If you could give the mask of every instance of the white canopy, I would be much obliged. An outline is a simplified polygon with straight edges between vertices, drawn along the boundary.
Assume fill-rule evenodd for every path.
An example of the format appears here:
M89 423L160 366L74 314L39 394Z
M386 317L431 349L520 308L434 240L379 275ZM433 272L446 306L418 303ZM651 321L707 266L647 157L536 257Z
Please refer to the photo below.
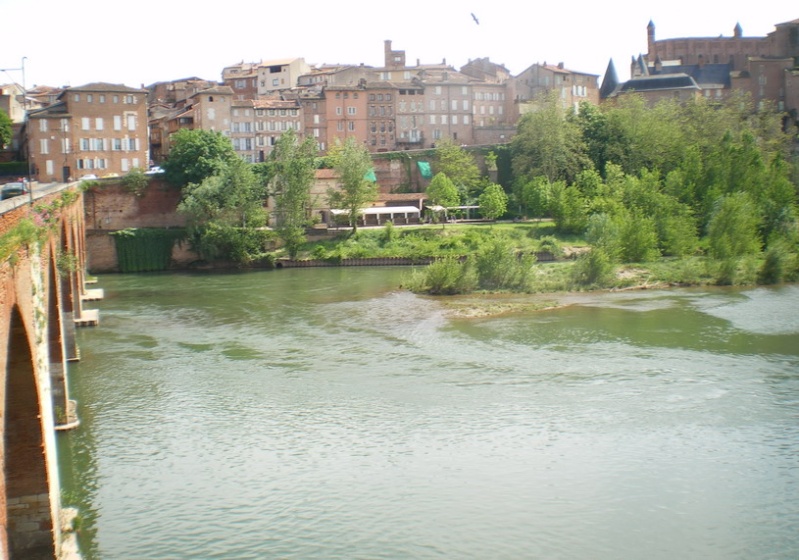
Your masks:
M419 209L413 206L386 206L384 207L370 207L361 209L361 215L387 215L420 213ZM335 215L347 214L348 210L336 209L331 209L330 212Z

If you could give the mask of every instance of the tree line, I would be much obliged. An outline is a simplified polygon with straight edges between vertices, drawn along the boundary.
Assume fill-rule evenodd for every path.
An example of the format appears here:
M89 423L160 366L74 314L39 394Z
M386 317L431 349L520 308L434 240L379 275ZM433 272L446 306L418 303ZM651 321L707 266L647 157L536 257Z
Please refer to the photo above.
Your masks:
M523 116L510 146L513 175L512 194L518 211L531 217L550 217L558 232L584 234L591 245L598 274L614 263L647 262L662 256L681 257L702 253L717 262L719 283L734 283L743 259L764 252L773 269L761 279L779 279L795 259L797 244L797 164L790 159L797 142L796 131L783 130L783 116L772 107L755 107L748 96L740 94L718 103L701 98L686 103L666 100L650 106L642 96L629 95L598 107L583 102L577 111L563 108L555 97L543 98L534 111Z

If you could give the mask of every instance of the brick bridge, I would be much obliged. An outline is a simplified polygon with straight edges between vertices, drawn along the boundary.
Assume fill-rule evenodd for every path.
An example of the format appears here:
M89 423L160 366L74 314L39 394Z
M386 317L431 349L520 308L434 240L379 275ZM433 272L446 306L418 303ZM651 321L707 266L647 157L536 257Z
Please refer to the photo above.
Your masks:
M69 530L68 512L62 507L56 446L57 431L76 427L78 423L76 403L70 399L66 364L79 358L75 334L75 327L97 323L96 311L82 309L82 301L99 292L85 289L85 231L82 193L75 184L34 185L33 194L0 201L0 400L1 463L3 467L0 481L0 558L78 558L74 535Z

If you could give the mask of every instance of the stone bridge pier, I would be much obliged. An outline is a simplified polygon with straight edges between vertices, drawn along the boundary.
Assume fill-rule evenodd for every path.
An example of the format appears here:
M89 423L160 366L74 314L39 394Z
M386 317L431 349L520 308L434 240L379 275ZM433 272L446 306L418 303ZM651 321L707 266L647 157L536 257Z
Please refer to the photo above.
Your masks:
M33 200L12 199L0 202L0 430L2 475L0 479L0 559L78 558L74 535L64 527L56 446L56 431L78 427L77 405L69 396L68 363L79 358L75 334L76 326L97 323L96 311L84 310L82 303L86 296L84 271L85 257L85 233L82 194L75 184L48 188Z

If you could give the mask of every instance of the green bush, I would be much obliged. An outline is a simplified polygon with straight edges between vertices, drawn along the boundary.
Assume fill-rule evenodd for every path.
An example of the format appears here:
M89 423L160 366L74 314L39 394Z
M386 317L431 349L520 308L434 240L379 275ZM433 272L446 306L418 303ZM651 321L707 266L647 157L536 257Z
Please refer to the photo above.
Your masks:
M764 260L758 274L758 282L762 284L776 284L784 281L789 276L794 265L795 255L791 253L789 245L785 242L778 240L771 243L766 251Z
M490 241L481 249L476 258L476 265L479 288L490 290L514 289L523 291L527 289L532 265L535 260L535 256L529 255L522 258L518 257L514 246L507 238L499 237Z
M423 270L416 269L403 283L410 290L416 292L424 292L435 295L451 295L471 292L476 287L477 283L473 262L470 258L462 262L458 258L450 256L436 260Z
M614 277L615 267L611 259L603 248L599 247L594 247L588 252L581 255L576 261L572 270L572 278L575 284L579 286L591 286L604 287L610 285Z

